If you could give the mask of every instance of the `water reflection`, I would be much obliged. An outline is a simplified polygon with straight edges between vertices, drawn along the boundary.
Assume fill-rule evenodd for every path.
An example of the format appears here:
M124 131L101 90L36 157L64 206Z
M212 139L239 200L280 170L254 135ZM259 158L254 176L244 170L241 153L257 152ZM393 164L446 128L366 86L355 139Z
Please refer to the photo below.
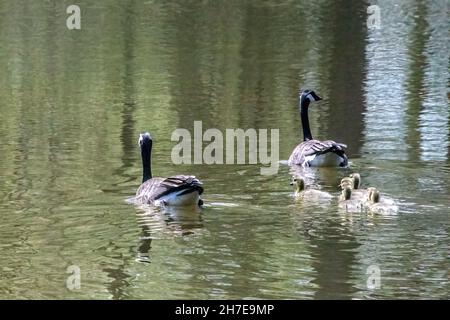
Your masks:
M408 54L410 63L409 74L406 80L407 93L406 102L406 119L408 129L406 135L406 142L409 147L409 155L408 159L415 161L419 160L420 146L421 142L420 135L420 114L424 112L423 103L423 98L425 94L424 89L424 75L426 63L425 55L425 46L429 38L428 25L426 19L427 11L427 7L424 1L419 1L415 7L413 15L414 23L409 36L411 40L408 45Z
M115 300L124 299L126 296L130 282L131 275L127 271L127 263L126 262L116 265L112 264L105 267L102 270L109 279L107 286L107 288L111 295L111 298ZM115 251L120 251L120 248L111 243L111 247L110 250ZM123 255L119 255L114 258L118 260L123 260Z
M201 217L202 209L198 207L168 207L140 206L137 213L137 220L138 224L141 229L137 251L137 261L149 263L151 262L151 256L150 252L152 240L155 239L160 239L169 236L185 236L194 235L196 231L197 231L203 227L203 222Z
M359 245L354 236L348 229L337 221L330 219L326 219L324 224L320 225L321 233L325 232L328 236L322 239L317 239L317 237L312 237L311 241L311 245L318 248L313 253L313 266L317 273L317 276L314 282L318 285L318 289L315 294L315 299L344 299L349 297L353 291L352 284L352 268L355 264L356 260L356 253Z
M0 199L0 242L2 250L0 296L18 298L237 298L440 298L448 296L449 209L450 177L450 112L448 102L448 5L446 1L378 1L382 14L381 29L366 29L366 3L345 1L295 2L290 1L238 2L225 1L181 2L110 1L82 4L82 31L68 31L64 23L65 9L54 1L40 2L1 0L0 5L0 97ZM174 165L170 159L172 131L178 127L191 129L195 120L203 120L203 128L280 128L280 158L285 160L302 138L298 107L298 89L314 88L325 99L310 110L313 137L346 142L351 163L349 169L313 169L300 172L310 186L338 196L340 179L352 172L360 172L368 186L373 185L399 202L399 214L395 217L352 215L339 212L335 203L324 206L296 202L289 180L293 172L283 164L276 176L260 176L259 165ZM159 177L185 172L199 177L205 184L205 207L202 212L164 212L158 209L139 209L122 201L133 195L141 180L141 165L136 138L145 129L155 137L153 164ZM66 265L79 264L84 275L82 292L72 293L64 287ZM383 277L381 290L367 290L366 267L379 264Z
M448 22L448 14L447 5L443 2L439 2L434 6L428 7L429 14L424 18L427 20L428 28L427 32L429 36L427 40L424 57L427 62L424 72L425 84L425 89L423 102L424 106L420 118L420 124L419 128L422 142L421 147L421 161L444 161L449 158L449 152L450 144L449 140L450 124L450 113L448 91L448 72L449 68L444 67L450 62L450 53L448 41L439 41L445 38L443 29L433 27L434 23L439 24Z
M140 262L149 263L151 262L150 256L150 252L152 239L151 229L147 224L141 223L140 226L142 230L139 236L139 242L137 250L137 255L138 253L136 260Z
M439 20L442 24L448 17L443 2L432 3L425 1L418 1L400 4L393 1L384 1L380 6L391 13L383 19L383 27L379 30L374 30L369 33L366 55L368 60L368 72L366 80L366 89L367 110L365 120L365 136L364 151L378 158L409 160L448 160L448 120L449 109L446 95L447 75L442 66L448 64L449 58L448 42L443 40L443 29L435 27ZM381 126L384 130L376 130Z
M368 35L368 42L366 47L367 73L365 82L366 110L364 121L364 137L363 152L371 157L383 159L397 159L406 160L408 147L404 140L407 135L406 131L404 102L406 93L404 86L406 76L404 71L407 70L407 55L406 51L408 26L404 13L410 11L411 2L398 5L392 1L386 1L383 5L383 10L391 14L384 16L382 28L371 30ZM403 24L402 28L396 27L397 24Z
M135 133L135 122L134 115L136 108L136 100L135 76L136 72L135 61L135 54L134 52L136 43L135 34L136 26L134 20L136 15L135 8L135 1L128 1L126 5L123 23L124 44L123 53L123 60L125 63L123 73L123 82L122 86L123 90L123 107L121 116L122 118L122 130L120 136L120 140L122 143L123 153L122 160L123 164L118 173L125 174L127 169L133 166L136 161L135 148L137 139ZM128 177L129 179L133 179L135 177Z

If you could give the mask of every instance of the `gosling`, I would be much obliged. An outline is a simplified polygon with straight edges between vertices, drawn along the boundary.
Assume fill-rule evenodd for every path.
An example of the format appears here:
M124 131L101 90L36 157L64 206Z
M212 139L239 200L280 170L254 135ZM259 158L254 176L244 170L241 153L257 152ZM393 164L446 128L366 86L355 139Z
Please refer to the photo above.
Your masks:
M361 202L353 199L353 189L348 186L344 186L342 189L341 195L339 197L339 208L344 209L346 212L351 213L357 213L361 212L363 207Z
M303 199L307 199L313 201L317 201L330 200L334 197L332 195L326 192L309 188L307 190L305 180L301 177L293 177L290 184L295 186L295 197L298 198Z
M365 204L365 208L366 208L368 212L377 214L390 215L398 213L398 207L394 200L383 197L380 196L380 192L376 188L370 187L372 188L368 188L368 193L367 200Z
M352 200L358 200L362 202L366 200L368 196L368 190L366 189L362 189L360 188L361 184L361 178L359 173L352 173L347 177L343 178L340 183L340 188L348 187L352 189L351 191L352 195Z

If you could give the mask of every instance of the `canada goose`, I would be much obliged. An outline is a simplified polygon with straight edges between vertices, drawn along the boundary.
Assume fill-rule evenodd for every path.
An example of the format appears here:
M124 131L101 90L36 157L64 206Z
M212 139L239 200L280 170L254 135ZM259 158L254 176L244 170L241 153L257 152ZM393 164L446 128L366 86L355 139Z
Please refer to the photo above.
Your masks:
M152 138L148 132L139 135L139 144L141 149L141 153L143 169L143 177L141 186L137 189L135 201L143 204L166 205L175 206L202 205L203 203L199 196L203 193L203 188L200 181L194 176L182 175L177 175L166 178L156 177L152 177L151 162Z
M295 186L296 187L295 196L299 198L303 198L303 199L307 198L311 200L329 200L333 197L328 193L323 191L312 189L306 189L306 185L304 179L300 177L293 177L290 184Z
M361 178L359 173L352 173L348 177L342 178L340 184L341 188L348 187L352 189L352 199L355 200L364 201L367 199L368 193L368 189L362 189L360 188L361 184Z
M398 211L398 206L396 205L394 200L383 197L380 196L380 192L376 188L370 187L372 188L368 188L368 195L367 200L365 204L366 209L371 213L386 214L396 214Z
M299 99L300 103L300 111L303 130L303 140L293 151L288 161L289 165L299 165L303 167L316 166L320 167L335 166L345 167L349 162L344 150L347 145L330 140L321 141L313 139L310 129L308 115L308 108L310 103L317 101L322 100L313 90L304 90L300 95Z
M339 208L343 209L347 212L352 213L362 212L362 203L358 200L354 200L353 197L353 189L348 186L344 186L338 200L339 200Z

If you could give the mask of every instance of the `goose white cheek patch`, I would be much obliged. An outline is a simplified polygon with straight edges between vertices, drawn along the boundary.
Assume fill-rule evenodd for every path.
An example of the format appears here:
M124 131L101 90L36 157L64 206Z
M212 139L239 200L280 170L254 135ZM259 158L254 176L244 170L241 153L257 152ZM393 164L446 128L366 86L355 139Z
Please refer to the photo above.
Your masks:
M313 94L308 94L307 97L310 101L311 102L312 102L316 101L312 95Z

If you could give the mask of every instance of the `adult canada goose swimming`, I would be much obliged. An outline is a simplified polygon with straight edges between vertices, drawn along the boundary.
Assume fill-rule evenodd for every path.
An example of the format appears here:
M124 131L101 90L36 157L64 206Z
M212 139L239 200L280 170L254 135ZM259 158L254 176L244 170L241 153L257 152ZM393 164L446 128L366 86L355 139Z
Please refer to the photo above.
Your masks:
M353 199L353 189L348 186L344 186L338 200L339 200L339 208L344 209L346 212L353 213L361 212L363 207L361 201Z
M326 192L318 190L312 189L308 189L306 188L306 184L304 179L300 177L293 177L290 184L295 186L296 190L295 192L295 196L299 198L306 199L306 198L312 201L316 200L321 201L326 200L330 200L334 197L333 196Z
M200 205L204 204L200 197L203 192L203 188L200 181L194 176L182 175L177 175L166 178L156 177L152 177L151 162L152 139L149 133L142 133L139 138L139 144L141 149L141 153L143 169L143 177L141 186L137 190L135 199L136 203L175 206Z
M367 200L368 194L368 189L362 189L360 188L361 184L361 178L359 173L353 173L348 177L344 177L346 178L341 179L340 186L342 188L347 187L351 188L352 199L355 200L363 201Z
M304 167L315 166L319 167L336 166L345 167L349 162L344 150L347 146L344 144L334 142L336 141L328 140L322 141L313 139L312 136L309 124L308 111L309 104L316 101L322 100L313 90L304 90L300 95L299 99L301 120L303 129L303 140L293 151L288 161L290 165L299 165Z
M394 200L383 197L380 196L380 192L376 188L370 187L372 188L368 188L368 195L367 200L365 204L365 208L371 213L384 214L396 214L398 211L398 207Z

